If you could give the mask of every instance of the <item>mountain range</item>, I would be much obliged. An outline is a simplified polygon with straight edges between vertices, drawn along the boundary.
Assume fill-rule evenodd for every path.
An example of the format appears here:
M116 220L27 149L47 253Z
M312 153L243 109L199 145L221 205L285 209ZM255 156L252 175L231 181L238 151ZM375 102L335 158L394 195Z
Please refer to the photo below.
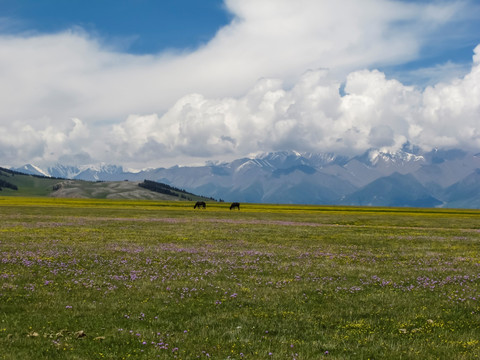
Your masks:
M168 168L147 169L137 172L125 171L122 166L112 165L84 166L80 167L60 164L44 169L30 164L13 170L30 174L91 181L136 181L151 180L182 188L197 194L227 201L270 203L349 205L429 207L480 208L480 155L458 149L423 151L408 144L396 152L383 152L377 149L372 149L359 156L350 157L340 156L333 153L301 153L293 151L270 152L251 158L244 158L222 163L209 163L203 166L175 166Z

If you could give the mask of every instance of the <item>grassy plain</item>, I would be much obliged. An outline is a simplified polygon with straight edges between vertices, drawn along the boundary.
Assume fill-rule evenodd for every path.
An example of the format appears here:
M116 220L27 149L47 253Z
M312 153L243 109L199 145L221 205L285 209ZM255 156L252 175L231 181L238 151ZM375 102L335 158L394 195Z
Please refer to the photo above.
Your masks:
M171 202L0 197L0 359L323 359L472 359L480 357L480 212L456 210L359 208L242 204L242 211L228 211L228 204L212 203L204 210L194 210L191 203Z

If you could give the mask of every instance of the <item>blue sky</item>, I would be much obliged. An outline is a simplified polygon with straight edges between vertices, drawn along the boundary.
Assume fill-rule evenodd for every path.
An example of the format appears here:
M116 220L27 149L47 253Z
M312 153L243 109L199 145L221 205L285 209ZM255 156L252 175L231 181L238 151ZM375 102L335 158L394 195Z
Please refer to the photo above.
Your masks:
M10 19L13 23L8 32L15 33L34 31L40 33L55 33L74 27L80 27L101 37L107 44L111 43L123 47L125 51L137 54L156 53L169 48L192 48L207 42L212 38L219 28L227 24L231 18L230 14L226 11L221 0L209 0L205 1L189 0L103 0L96 1L75 0L0 0L0 16Z
M49 164L56 162L108 162L138 168L229 159L273 150L333 151L348 155L360 153L372 147L394 152L408 140L425 149L436 147L460 147L480 151L480 83L480 2L473 0L341 0L329 1L307 0L82 0L0 0L0 96L4 99L0 114L0 165L19 165L28 162Z
M203 45L213 38L216 32L232 20L232 15L224 5L222 0L103 0L98 1L72 0L0 0L0 16L9 20L10 25L4 27L3 33L19 34L24 33L57 33L67 29L78 28L96 36L107 46L111 46L121 51L134 54L154 54L173 49L179 50L192 49ZM480 6L474 8L468 7L472 12L442 27L424 47L415 59L401 64L379 67L386 72L393 71L400 77L402 72L452 62L459 64L466 64L471 62L472 49L480 42ZM403 0L404 3L433 3L427 0Z

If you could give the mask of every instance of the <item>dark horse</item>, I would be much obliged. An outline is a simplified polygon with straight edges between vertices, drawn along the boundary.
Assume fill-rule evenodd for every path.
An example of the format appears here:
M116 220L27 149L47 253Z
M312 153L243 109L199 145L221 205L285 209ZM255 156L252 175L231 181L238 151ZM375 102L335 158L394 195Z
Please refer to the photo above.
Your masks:
M197 201L195 205L194 204L194 209L198 208L202 208L205 209L206 207L206 203L203 201Z
M230 209L231 210L237 208L239 211L240 209L240 204L241 203L235 202L231 204Z

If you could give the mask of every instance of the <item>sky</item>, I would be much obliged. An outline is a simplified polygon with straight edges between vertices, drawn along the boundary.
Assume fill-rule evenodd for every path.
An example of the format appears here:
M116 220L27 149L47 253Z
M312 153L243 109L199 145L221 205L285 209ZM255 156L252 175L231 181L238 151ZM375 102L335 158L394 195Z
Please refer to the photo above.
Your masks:
M18 166L28 163L45 166L57 163L80 165L103 163L121 165L131 169L198 164L210 161L225 161L270 151L329 152L353 156L372 148L395 152L408 142L428 151L434 148L459 148L480 153L480 3L475 0L170 0L0 0L0 166Z

